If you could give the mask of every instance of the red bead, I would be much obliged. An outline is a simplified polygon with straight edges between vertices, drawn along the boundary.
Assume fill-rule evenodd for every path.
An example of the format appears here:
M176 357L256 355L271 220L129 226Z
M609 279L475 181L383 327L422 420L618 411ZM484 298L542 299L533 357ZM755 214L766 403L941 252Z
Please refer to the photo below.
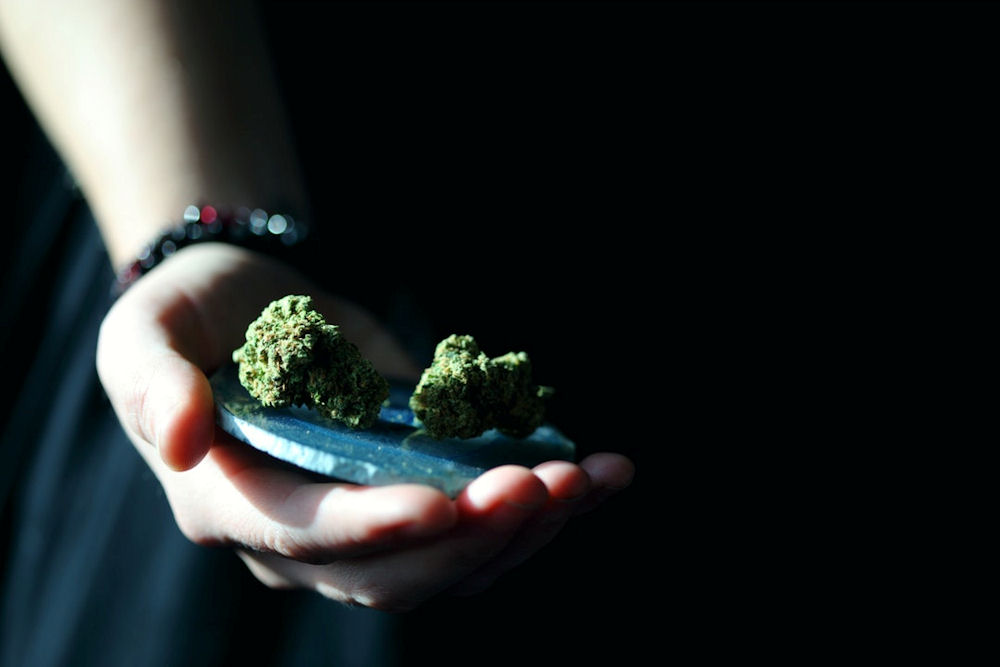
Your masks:
M134 261L119 272L118 279L119 283L126 286L130 284L140 276L142 272L142 267L140 261Z
M218 216L218 214L215 208L211 206L205 206L201 208L200 219L203 224L209 224L215 221Z

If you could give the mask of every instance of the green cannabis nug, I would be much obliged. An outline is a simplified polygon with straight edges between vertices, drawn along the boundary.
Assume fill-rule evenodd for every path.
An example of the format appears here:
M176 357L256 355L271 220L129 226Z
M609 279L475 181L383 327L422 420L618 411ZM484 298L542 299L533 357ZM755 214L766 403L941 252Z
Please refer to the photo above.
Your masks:
M437 345L432 364L424 372L410 400L410 406L428 434L436 438L474 438L492 427L511 437L522 438L528 436L542 423L546 399L552 394L551 388L538 386L532 383L532 368L526 352L510 353L491 360L482 352L473 337L465 335L451 335Z
M353 428L368 428L376 421L382 404L388 396L388 383L360 353L355 345L343 336L336 325L326 323L324 317L314 309L312 298L308 296L288 295L269 304L247 330L244 345L233 352L233 361L239 364L239 377L242 385L265 406L280 407L299 405L313 408L330 418L338 420Z

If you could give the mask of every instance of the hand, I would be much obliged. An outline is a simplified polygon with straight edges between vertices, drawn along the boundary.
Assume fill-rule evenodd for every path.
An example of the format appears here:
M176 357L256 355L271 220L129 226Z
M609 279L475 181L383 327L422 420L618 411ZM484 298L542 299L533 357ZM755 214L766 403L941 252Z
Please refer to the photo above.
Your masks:
M233 546L256 577L271 587L305 587L342 602L395 611L411 609L438 592L470 593L480 590L548 542L571 516L587 510L630 482L634 468L629 460L614 454L595 454L578 465L554 460L531 469L508 465L488 471L452 500L432 487L411 484L375 487L316 481L312 475L281 464L215 429L213 398L206 374L228 361L232 350L242 343L244 329L270 301L290 293L312 294L318 309L386 376L413 377L420 371L374 318L355 305L325 294L285 265L240 248L206 243L182 250L144 277L117 301L102 325L97 354L98 372L122 426L163 486L180 530L197 544Z

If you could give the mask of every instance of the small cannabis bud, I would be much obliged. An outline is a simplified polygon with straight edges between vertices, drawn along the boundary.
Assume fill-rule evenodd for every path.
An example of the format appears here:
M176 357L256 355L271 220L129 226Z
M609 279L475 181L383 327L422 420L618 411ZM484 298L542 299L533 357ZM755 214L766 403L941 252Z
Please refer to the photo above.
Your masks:
M519 438L528 436L541 424L544 416L544 400L552 394L552 388L535 386L531 380L531 364L525 352L513 353L490 359L481 351L473 337L465 335L451 335L437 345L432 365L425 370L410 400L410 407L432 437L439 438L453 437L466 438L475 437L494 427L505 434Z
M312 297L289 295L270 303L247 329L245 344L233 352L233 361L239 364L239 376L241 383L253 397L270 407L301 405L314 408L326 416L340 421L353 428L368 428L377 420L381 405L388 396L388 383L360 353L355 345L344 338L336 325L326 323L322 315L313 308Z

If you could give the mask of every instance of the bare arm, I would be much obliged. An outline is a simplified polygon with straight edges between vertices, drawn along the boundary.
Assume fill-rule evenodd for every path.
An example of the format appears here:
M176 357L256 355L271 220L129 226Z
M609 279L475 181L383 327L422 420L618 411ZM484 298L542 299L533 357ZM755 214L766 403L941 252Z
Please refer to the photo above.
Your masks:
M266 53L264 41L250 2L126 0L1 0L0 5L0 42L5 60L47 134L74 173L94 211L114 265L123 264L190 204L269 206L281 201L304 215L304 194L287 126Z

